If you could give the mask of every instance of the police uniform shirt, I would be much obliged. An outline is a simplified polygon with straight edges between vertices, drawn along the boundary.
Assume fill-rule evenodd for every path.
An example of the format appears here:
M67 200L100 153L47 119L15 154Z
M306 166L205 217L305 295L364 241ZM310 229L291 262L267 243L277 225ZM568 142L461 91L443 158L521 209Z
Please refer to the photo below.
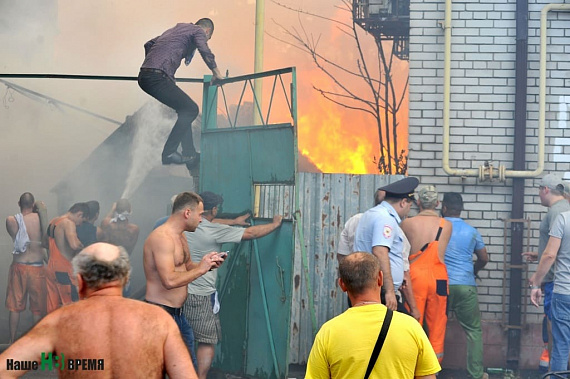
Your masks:
M355 238L354 251L362 251L372 253L373 246L383 246L389 248L390 267L395 290L397 291L402 284L403 280L404 268L403 256L402 254L404 245L399 226L401 219L394 208L387 202L385 201L365 212L361 218L357 229Z

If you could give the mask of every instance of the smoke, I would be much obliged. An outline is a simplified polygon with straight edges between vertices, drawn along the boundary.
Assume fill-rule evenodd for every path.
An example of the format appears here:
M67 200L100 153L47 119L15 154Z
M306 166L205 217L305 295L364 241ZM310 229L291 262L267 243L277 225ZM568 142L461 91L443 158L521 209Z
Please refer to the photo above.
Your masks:
M132 162L126 182L126 186L121 197L122 198L129 199L153 168L161 165L161 152L167 137L176 120L177 116L174 110L153 99L144 105L133 117L135 132L133 143L131 149Z
M143 182L149 173L154 169L161 166L161 156L162 150L168 135L177 119L177 114L173 109L153 99L143 106L140 110L136 112L131 121L135 130L130 152L131 160L131 164L127 178L125 188L122 194L121 198L130 199L135 192ZM194 144L197 152L199 152L200 140L200 130L201 116L198 116L192 126L192 132ZM185 166L179 166L183 176L188 176ZM176 166L171 169L176 171ZM173 171L172 174L177 175Z

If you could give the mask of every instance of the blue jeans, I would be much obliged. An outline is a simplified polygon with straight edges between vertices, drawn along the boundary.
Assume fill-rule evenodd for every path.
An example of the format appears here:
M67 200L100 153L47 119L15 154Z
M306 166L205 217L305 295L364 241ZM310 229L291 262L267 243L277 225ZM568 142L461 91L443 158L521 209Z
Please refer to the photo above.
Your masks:
M558 371L564 371L568 369L568 359L570 351L570 295L565 295L557 293L552 293L551 312L551 317L553 341L552 356L550 361L551 365L550 370L555 372Z
M154 98L164 104L174 109L178 113L178 118L165 144L162 154L163 158L177 151L178 146L182 143L182 151L185 156L194 156L196 153L193 143L191 124L195 120L199 113L199 107L188 95L177 86L175 82L164 73L144 71L141 70L138 77L138 82L141 89Z
M194 334L192 329L183 315L173 315L173 317L180 330L182 337L190 353L194 367L197 369L197 361L195 353L194 344Z
M548 318L548 320L551 320L551 302L554 285L554 282L545 282L543 286L544 292L544 312L545 314Z

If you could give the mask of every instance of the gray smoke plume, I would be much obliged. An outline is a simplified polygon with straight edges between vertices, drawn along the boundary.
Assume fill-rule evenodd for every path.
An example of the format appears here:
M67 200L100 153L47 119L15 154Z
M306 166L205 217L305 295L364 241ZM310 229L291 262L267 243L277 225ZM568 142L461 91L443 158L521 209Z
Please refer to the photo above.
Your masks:
M133 142L131 148L131 164L127 178L125 188L121 197L129 199L137 189L143 182L152 169L161 166L161 155L164 144L177 119L177 115L174 110L153 99L148 102L133 116L133 120L135 132ZM200 128L201 116L198 116L192 126L193 141L197 152L199 152L200 138ZM179 176L190 176L185 166L171 167L171 174Z
M142 109L134 116L135 132L133 143L131 149L131 165L126 182L126 186L121 197L127 199L131 198L131 196L141 184L150 171L155 167L161 165L161 152L167 137L175 122L177 116L174 110L153 99L144 105Z

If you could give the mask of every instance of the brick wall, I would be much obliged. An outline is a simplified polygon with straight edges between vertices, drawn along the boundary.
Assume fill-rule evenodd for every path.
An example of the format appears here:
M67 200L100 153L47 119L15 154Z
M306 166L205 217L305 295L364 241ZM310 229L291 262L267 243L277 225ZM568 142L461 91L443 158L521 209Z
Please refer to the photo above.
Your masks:
M409 175L420 177L421 185L435 184L440 192L455 191L463 194L466 209L462 216L481 233L489 251L490 262L480 275L482 279L478 289L483 320L488 325L502 325L503 259L510 262L510 234L507 228L507 250L504 246L503 219L510 218L512 198L512 179L505 182L481 182L475 177L449 177L442 168L443 82L444 60L444 31L441 26L444 20L445 0L411 0L410 40L409 137ZM487 161L495 166L504 165L509 171L513 166L514 121L515 99L516 9L514 0L454 0L452 7L452 38L450 127L451 131L450 168L476 169ZM556 172L570 179L570 30L570 12L552 11L548 17L546 140L545 173ZM544 1L529 0L529 25L526 170L533 170L537 167L540 25L540 11L548 2L565 3L561 0ZM526 179L524 217L531 219L531 249L537 250L539 221L547 210L539 204L537 180ZM542 310L525 305L527 324L540 323ZM506 286L506 301L508 305L508 272ZM529 276L535 271L536 265L531 264ZM530 303L525 296L523 304ZM522 331L532 329L530 325Z

